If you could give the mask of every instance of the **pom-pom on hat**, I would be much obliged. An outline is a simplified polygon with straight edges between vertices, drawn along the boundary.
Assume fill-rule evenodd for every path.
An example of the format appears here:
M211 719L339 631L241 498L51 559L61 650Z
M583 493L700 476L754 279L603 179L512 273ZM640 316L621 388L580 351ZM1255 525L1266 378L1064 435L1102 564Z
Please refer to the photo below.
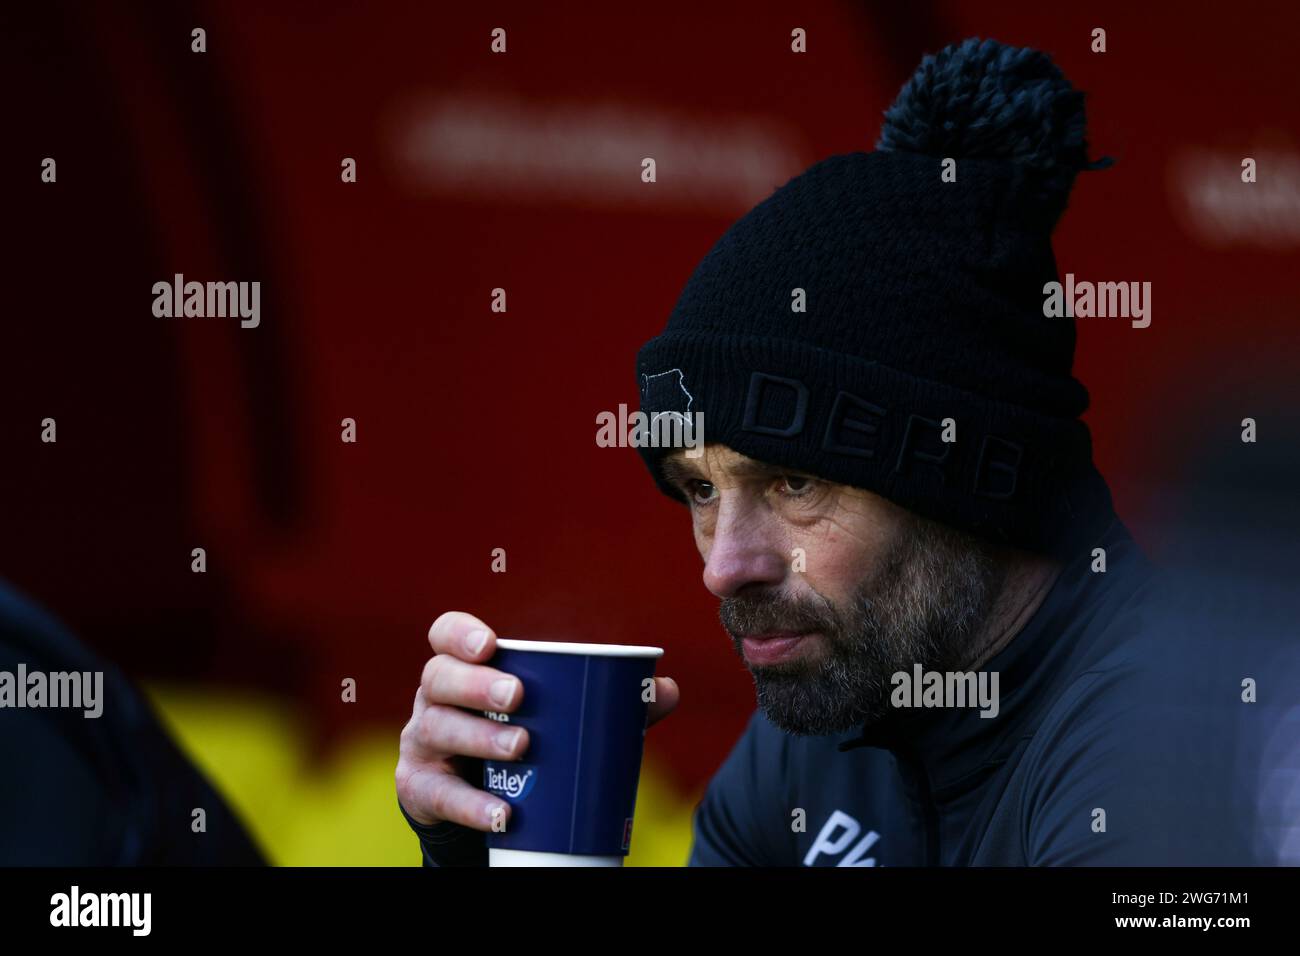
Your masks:
M662 333L641 348L636 361L643 413L701 413L705 443L720 442L749 457L875 492L917 513L1002 543L1064 557L1087 545L1113 515L1109 490L1092 463L1090 433L1079 417L1088 406L1088 392L1071 375L1075 341L1074 319L1044 316L1044 285L1059 280L1050 240L1078 171L1106 165L1087 161L1083 99L1044 53L971 38L925 59L887 112L876 151L831 156L786 183L727 230L691 275ZM659 467L674 448L644 444L639 450L663 492L682 500Z
M988 158L1015 161L1022 169L1036 200L1043 203L1054 224L1064 208L1077 171L1109 167L1110 159L1091 162L1086 157L1084 94L1074 89L1046 54L1033 49L1009 47L995 41L972 38L925 58L887 112L876 149L944 157Z

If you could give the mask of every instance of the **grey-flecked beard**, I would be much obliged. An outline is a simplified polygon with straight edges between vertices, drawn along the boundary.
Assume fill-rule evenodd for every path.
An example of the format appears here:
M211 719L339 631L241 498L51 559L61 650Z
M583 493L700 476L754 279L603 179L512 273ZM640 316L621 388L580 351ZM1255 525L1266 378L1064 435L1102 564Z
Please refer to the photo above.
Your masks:
M756 688L758 705L773 725L790 734L828 735L877 721L890 710L891 676L921 663L924 670L965 670L976 650L974 645L1003 580L1003 569L980 539L913 514L879 570L845 606L838 606L820 596L792 599L775 590L738 595L721 602L720 617L743 660L743 635L786 631L822 633L821 648L802 649L799 659L778 665L750 667Z

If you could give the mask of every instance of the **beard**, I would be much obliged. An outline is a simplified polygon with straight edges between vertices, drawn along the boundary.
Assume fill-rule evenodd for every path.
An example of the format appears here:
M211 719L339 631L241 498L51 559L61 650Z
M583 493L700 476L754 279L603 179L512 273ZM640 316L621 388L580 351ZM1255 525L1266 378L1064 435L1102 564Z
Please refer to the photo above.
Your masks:
M820 650L803 647L795 659L771 666L750 666L760 707L772 724L790 735L826 735L877 722L890 711L891 676L921 663L924 670L962 671L976 652L975 643L1003 582L1004 568L981 539L925 518L911 514L876 574L840 607L820 595L793 599L774 589L725 599L720 606L721 619L743 661L743 636L772 632L821 633Z

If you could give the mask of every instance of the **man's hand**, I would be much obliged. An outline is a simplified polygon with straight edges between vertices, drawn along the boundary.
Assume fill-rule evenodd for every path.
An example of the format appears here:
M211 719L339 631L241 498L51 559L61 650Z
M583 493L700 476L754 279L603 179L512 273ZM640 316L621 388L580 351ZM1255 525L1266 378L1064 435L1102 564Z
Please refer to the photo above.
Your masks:
M495 654L497 637L486 624L468 613L452 611L443 614L432 624L428 636L434 656L426 663L410 719L402 732L395 778L399 800L410 817L422 825L450 821L488 832L496 819L508 820L509 804L469 783L462 776L463 757L510 761L521 757L529 747L528 732L521 727L501 724L458 708L512 713L523 700L523 686L517 678L483 664ZM676 708L681 694L671 678L656 677L655 700L648 705L648 726L655 723Z

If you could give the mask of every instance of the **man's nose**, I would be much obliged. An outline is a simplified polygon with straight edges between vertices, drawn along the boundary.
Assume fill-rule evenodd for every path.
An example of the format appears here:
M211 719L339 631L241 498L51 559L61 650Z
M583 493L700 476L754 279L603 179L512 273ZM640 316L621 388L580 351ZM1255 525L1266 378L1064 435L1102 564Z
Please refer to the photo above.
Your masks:
M704 585L716 596L723 599L732 597L743 588L751 584L776 585L784 581L788 568L782 545L776 539L767 523L754 511L722 504L713 532L703 574Z

